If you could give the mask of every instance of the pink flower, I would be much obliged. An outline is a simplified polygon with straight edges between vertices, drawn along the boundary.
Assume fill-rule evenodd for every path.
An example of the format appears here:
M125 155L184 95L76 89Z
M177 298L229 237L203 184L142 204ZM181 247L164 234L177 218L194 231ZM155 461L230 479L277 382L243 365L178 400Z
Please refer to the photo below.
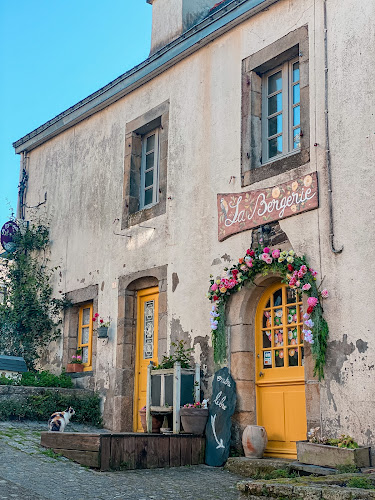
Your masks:
M323 289L321 293L321 295L323 298L327 298L329 294L327 289Z
M76 359L79 360L83 359L82 358L82 356L78 355L77 355Z
M96 312L94 316L95 318L99 317L99 314L97 313Z
M105 321L102 319L100 319L100 323L103 323Z
M307 268L306 265L302 265L300 268L300 272L301 271L305 274L307 272Z
M232 271L232 275L235 280L237 279L238 270L237 269L233 269Z
M307 283L302 286L302 290L307 291L311 288L311 284Z
M317 305L318 301L319 300L315 297L309 297L307 300L308 305L313 308Z
M280 250L278 249L274 249L272 252L272 256L274 259L278 259L280 256Z
M253 259L250 257L246 258L245 259L246 264L250 269L253 265Z
M298 277L301 278L305 275L304 274L301 270L299 271L298 272Z
M250 255L251 251L250 249L246 249L248 250L246 251L247 255Z
M314 269L310 268L309 269L309 270L314 278L315 277L316 277L318 273Z
M295 285L297 288L300 287L300 281L296 281Z
M96 317L93 317L92 320L94 323L96 321Z
M211 287L211 291L216 291L218 288L218 286L215 282Z
M76 355L72 355L72 359L76 359L78 357Z
M270 250L270 248L269 247L265 247L263 251L264 253L269 254Z

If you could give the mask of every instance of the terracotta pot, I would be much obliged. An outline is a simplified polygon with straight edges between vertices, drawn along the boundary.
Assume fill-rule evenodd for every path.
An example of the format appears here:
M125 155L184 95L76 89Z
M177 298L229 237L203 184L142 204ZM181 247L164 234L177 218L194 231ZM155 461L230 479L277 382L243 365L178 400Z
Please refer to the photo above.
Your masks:
M267 434L265 428L261 426L253 425L247 425L243 433L242 442L246 458L247 457L254 458L262 458L266 447L268 442Z
M162 418L158 417L159 416L152 415L152 433L160 433L160 429L162 425ZM146 411L147 410L139 410L140 417L142 426L144 432L147 432Z
M193 434L197 434L201 435L204 433L209 413L209 410L205 408L188 408L182 407L180 410L181 423L185 432Z
M83 372L84 368L84 365L79 363L68 363L66 368L66 372L69 373L78 373Z

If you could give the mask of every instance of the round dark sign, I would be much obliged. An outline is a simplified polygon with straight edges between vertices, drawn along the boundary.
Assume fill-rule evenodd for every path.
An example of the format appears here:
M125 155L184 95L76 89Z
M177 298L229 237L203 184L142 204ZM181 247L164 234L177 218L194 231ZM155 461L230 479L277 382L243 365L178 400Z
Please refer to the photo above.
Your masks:
M1 229L1 244L4 249L8 252L10 252L14 251L15 247L15 243L13 242L14 236L18 231L19 229L17 224L13 221L9 221L5 223Z

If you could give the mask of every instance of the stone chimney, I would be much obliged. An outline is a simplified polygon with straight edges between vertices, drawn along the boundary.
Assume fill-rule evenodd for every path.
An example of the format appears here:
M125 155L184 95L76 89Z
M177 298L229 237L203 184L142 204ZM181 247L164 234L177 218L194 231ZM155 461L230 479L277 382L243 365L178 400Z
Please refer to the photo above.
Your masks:
M146 0L152 7L152 29L151 48L150 55L154 53L167 44L175 39L195 24L202 17L204 17L215 4L215 0Z

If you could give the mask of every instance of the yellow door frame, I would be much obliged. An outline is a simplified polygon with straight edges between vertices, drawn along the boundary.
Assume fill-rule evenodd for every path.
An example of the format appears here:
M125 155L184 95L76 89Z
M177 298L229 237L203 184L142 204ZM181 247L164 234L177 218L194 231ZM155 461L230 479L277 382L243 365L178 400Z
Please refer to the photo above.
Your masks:
M297 319L288 324L288 313L287 309L293 307L293 303L287 304L287 285L277 282L267 288L260 300L256 311L255 330L256 374L255 378L256 388L256 408L258 425L262 425L262 414L261 402L266 397L270 398L273 393L275 401L268 400L268 404L276 405L279 410L278 404L283 400L283 420L284 431L290 423L287 419L286 399L294 399L299 402L296 413L300 412L296 417L302 440L306 438L300 430L307 426L306 419L305 384L304 369L302 362L303 339L302 335L303 321L300 308L302 304L301 295L295 303ZM296 453L289 443L284 446L280 440L281 445L277 448L266 450L265 456L281 456L287 458L295 458ZM289 350L298 350L298 366L289 366ZM288 329L297 328L296 345L288 344ZM275 367L276 351L283 351L284 367ZM274 293L281 288L282 290L282 305L275 306L273 302ZM275 330L283 330L283 345L278 347L275 341ZM271 346L265 347L263 341L263 334L266 330L271 332L270 338ZM269 309L270 313L270 324L265 327L263 323L263 313ZM272 368L265 368L265 351L271 354ZM282 325L275 324L276 319L275 310L282 310Z
M147 299L153 297L154 303L154 319L153 358L146 361L153 361L156 365L158 362L158 307L159 289L158 286L137 291L137 317L136 334L135 357L134 397L133 408L133 429L136 433L138 429L138 405L141 370L141 358L143 357L144 323L143 306Z

